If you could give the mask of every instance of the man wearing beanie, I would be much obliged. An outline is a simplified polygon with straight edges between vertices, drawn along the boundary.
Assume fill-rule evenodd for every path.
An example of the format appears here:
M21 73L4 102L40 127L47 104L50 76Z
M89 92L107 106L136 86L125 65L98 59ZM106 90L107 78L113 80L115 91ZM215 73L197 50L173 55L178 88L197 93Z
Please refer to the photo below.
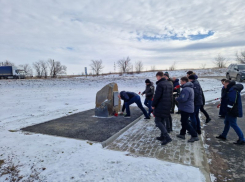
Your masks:
M146 89L145 90L142 94L143 96L145 93L145 100L144 105L149 108L148 114L150 118L150 116L152 111L152 106L151 108L152 102L152 101L154 94L154 89L155 91L154 86L154 84L148 79L145 80L146 85Z
M191 123L192 123L192 127L196 130L198 134L201 134L201 127L200 123L199 114L200 109L203 104L203 100L202 89L199 83L196 79L196 76L194 75L190 75L189 78L190 82L192 82L194 86L193 88L194 90L194 113L190 115Z

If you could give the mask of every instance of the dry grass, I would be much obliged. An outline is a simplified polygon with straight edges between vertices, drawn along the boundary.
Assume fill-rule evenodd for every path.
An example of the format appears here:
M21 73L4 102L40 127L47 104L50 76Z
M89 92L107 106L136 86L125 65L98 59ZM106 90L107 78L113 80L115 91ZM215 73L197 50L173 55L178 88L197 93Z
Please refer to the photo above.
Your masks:
M43 177L41 180L40 175L41 171L47 170L44 168L38 169L34 167L34 164L31 168L31 174L28 176L24 176L20 175L20 171L22 167L23 166L19 164L15 164L13 161L14 156L10 156L7 160L0 160L0 177L4 177L5 182L6 181L17 182L24 181L22 182L46 181Z

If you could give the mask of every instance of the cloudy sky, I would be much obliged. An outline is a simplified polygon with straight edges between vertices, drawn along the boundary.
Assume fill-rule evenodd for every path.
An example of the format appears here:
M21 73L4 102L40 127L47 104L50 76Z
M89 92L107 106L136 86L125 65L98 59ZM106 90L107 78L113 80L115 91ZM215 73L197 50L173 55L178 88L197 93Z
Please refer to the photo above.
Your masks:
M157 0L139 0L135 1L117 0L84 0L80 1L56 0L44 0L40 1L26 0L0 0L0 61L8 60L18 64L32 63L39 60L46 60L50 58L60 61L68 68L68 74L77 74L83 72L85 66L89 66L91 60L101 59L104 63L104 72L109 72L114 70L114 62L122 58L130 57L133 63L139 60L143 61L146 70L154 65L160 69L167 69L175 60L177 63L177 68L199 68L201 64L205 63L209 67L213 66L212 61L219 53L234 62L235 52L245 50L245 5L244 0L195 0L167 0L163 1Z

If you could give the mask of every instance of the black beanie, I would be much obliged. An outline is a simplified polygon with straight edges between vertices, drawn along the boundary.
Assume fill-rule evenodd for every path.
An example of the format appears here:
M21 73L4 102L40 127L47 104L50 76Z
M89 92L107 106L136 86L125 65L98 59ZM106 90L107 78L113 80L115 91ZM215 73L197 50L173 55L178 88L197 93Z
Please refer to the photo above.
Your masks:
M169 74L167 73L163 74L169 78Z
M189 79L194 80L197 78L193 75L191 75L190 74Z
M145 83L151 83L151 82L148 78L147 80L146 78Z

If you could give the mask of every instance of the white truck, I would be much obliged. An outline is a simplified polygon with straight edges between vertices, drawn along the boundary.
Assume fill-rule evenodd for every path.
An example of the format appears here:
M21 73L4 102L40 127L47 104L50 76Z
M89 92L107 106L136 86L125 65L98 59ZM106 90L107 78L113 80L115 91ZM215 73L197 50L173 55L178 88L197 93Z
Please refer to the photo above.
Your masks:
M24 79L25 77L25 71L20 69L15 68L17 67L11 66L0 66L0 79Z

